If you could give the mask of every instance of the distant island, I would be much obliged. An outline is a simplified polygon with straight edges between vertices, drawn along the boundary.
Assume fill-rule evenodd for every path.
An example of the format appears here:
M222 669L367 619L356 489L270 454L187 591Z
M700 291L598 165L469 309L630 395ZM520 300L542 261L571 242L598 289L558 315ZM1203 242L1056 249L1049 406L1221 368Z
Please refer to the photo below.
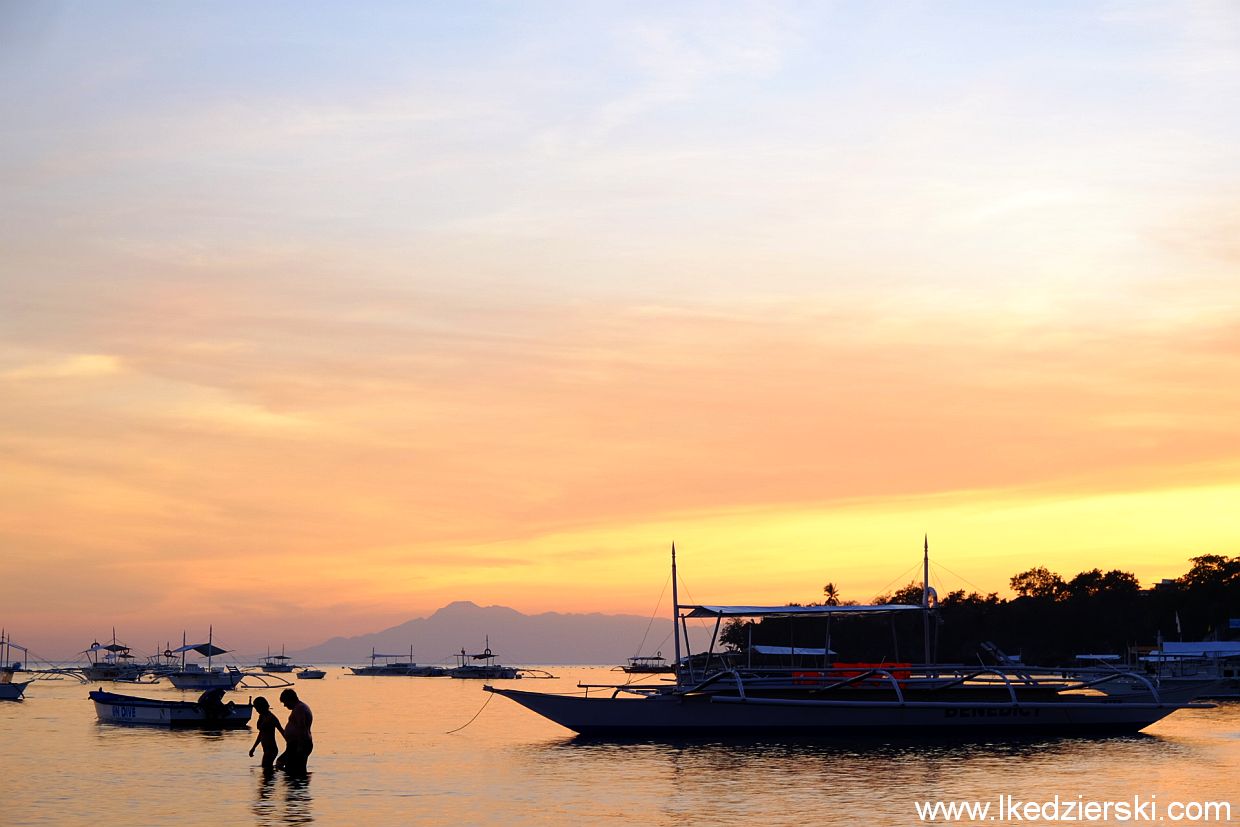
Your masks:
M428 617L414 619L382 631L351 637L335 637L315 646L287 653L299 662L330 663L361 663L367 661L373 648L376 652L408 655L411 645L415 660L421 663L448 663L463 648L472 653L482 651L487 641L502 664L623 664L628 657L660 651L670 659L672 650L670 609L667 617L656 618L595 613L547 613L527 615L505 606L481 606L469 601L457 601L441 608Z

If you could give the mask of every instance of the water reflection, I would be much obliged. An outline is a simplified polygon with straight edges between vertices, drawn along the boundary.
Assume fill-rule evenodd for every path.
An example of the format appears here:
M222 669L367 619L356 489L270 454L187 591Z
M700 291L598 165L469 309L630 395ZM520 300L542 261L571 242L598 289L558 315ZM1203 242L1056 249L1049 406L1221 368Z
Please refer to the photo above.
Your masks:
M902 742L761 740L603 741L576 738L542 742L515 751L522 772L554 787L589 784L602 810L621 811L637 789L651 806L650 819L675 824L691 822L705 811L719 824L753 817L769 804L794 812L830 812L836 819L861 823L904 823L913 813L913 801L945 798L991 800L1003 795L1091 795L1120 798L1134 794L1193 788L1181 769L1202 763L1199 745L1147 735L1104 739L1053 738L987 742ZM1159 790L1134 780L1143 774L1159 776Z
M255 768L258 777L257 792L252 809L257 825L302 825L312 823L314 819L310 789L310 774L294 775L270 769Z

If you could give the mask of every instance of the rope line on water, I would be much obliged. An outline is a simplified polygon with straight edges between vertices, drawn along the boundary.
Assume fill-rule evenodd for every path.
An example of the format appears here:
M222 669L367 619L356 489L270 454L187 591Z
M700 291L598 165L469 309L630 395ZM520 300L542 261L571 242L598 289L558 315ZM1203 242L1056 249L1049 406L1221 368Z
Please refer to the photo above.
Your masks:
M474 716L465 724L455 729L447 731L445 734L453 734L462 730L470 725L478 718L494 696L494 693L488 693L488 697L482 706Z

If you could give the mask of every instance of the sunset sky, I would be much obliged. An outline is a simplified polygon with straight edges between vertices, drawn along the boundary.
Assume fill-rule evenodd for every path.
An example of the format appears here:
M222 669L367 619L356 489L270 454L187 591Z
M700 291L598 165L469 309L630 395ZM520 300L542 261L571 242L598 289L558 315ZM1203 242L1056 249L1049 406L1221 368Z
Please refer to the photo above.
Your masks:
M1183 573L1194 554L1240 554L1240 4L1230 2L454 3L2 3L0 9L0 625L40 655L63 658L112 632L139 648L208 628L234 647L302 646L388 627L459 599L535 611L653 612L676 541L688 600L756 602L815 601L828 579L857 601L912 580L927 532L943 588L1006 592L1009 575L1038 564L1065 573L1122 567L1147 583Z

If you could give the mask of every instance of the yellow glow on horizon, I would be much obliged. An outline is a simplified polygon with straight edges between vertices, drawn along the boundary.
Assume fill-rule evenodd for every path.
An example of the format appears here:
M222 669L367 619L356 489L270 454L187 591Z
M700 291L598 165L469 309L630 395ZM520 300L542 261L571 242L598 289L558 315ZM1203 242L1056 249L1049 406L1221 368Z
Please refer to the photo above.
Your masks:
M769 508L688 515L630 525L608 525L516 541L443 548L439 564L404 567L394 563L384 568L378 601L407 605L411 598L430 609L459 597L530 610L639 612L658 595L658 584L665 580L670 542L677 541L682 579L693 591L683 601L780 603L820 600L822 584L832 580L846 598L864 602L920 577L922 533L930 534L931 557L940 589L1007 593L1009 576L1034 566L1046 566L1067 576L1092 568L1131 570L1145 585L1186 572L1190 556L1227 552L1240 543L1240 519L1232 506L1240 495L1240 485L1221 484L1169 490L1107 493L963 492L925 497L855 501L800 508ZM1193 525L1193 536L1217 538L1205 547L1185 544L1182 526Z

